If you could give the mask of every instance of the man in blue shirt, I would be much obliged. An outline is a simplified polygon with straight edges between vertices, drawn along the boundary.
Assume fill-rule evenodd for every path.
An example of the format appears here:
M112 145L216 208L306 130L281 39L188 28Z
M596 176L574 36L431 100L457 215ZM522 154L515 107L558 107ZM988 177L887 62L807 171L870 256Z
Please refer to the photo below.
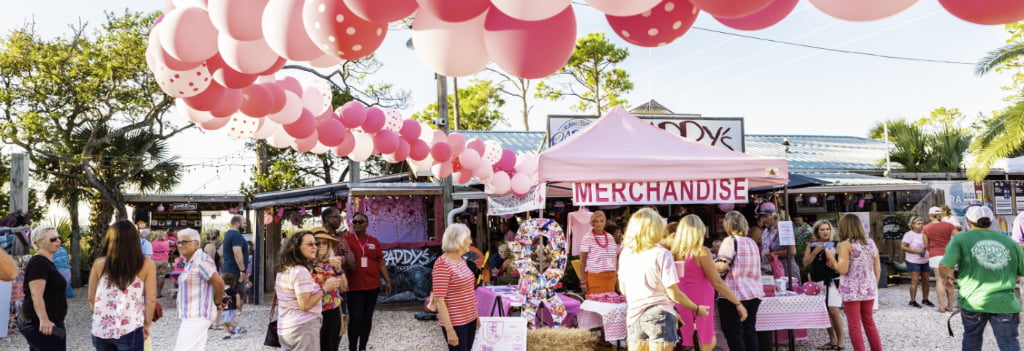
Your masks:
M246 273L246 264L248 261L248 246L241 232L245 230L247 225L244 217L240 215L235 215L231 218L230 225L231 229L226 232L222 245L222 264L220 268L221 275L224 279L226 287L235 287L238 292L244 291L247 278Z

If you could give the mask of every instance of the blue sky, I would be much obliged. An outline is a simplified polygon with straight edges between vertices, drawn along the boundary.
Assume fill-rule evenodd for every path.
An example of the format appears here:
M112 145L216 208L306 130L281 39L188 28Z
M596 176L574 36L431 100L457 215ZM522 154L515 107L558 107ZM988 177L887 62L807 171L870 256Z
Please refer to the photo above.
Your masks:
M627 100L636 105L653 98L677 113L696 113L711 117L744 117L747 134L807 134L864 136L873 124L884 119L921 117L939 106L958 108L971 118L980 113L988 114L1007 105L1002 87L1010 84L1010 76L998 73L976 78L972 65L918 62L837 53L715 33L698 29L703 28L815 46L893 56L965 62L975 62L991 50L1002 45L1008 36L1001 26L982 26L962 21L947 13L937 2L925 0L895 16L874 22L849 22L831 18L804 1L782 22L763 31L743 32L724 27L707 14L701 14L691 31L666 47L651 49L630 46L614 35L598 10L575 4L579 36L601 30L631 54L622 67L628 71L635 85ZM156 0L38 1L0 0L0 28L7 32L33 17L39 31L48 37L69 32L67 25L81 18L96 26L103 21L103 10L158 10L163 2ZM413 102L406 115L424 108L436 98L432 74L404 44L412 35L407 31L391 31L377 53L385 65L376 79L411 91ZM207 163L240 172L242 167L231 165L249 162L252 156L242 151L242 143L228 140L223 134L193 132L171 141L187 164ZM178 192L219 193L237 191L237 178L197 171ZM533 99L529 129L543 131L547 114L569 114L570 101L550 102ZM511 125L503 129L522 130L517 104L510 101L506 109Z

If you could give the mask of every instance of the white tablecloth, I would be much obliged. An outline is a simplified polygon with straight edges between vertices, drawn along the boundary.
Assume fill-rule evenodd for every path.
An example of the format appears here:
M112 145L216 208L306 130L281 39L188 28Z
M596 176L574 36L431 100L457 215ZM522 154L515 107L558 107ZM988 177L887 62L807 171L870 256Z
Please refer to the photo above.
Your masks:
M585 300L580 307L580 312L577 316L580 328L585 329L600 328L604 328L605 341L613 341L626 339L627 333L626 325L627 303L607 303L589 300Z

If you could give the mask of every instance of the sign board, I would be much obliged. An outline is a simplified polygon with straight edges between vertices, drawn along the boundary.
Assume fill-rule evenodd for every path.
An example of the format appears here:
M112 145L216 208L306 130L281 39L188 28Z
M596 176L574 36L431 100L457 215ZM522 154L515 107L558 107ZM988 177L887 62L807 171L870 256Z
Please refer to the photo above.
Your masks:
M905 232L901 230L901 225L900 220L898 217L891 215L885 215L882 217L883 225L883 238L887 240L898 240L902 239Z
M725 178L719 179L650 182L614 183L572 183L573 204L578 205L619 205L642 204L701 204L724 203L748 203L748 180L744 178Z
M431 275L434 262L442 253L440 246L421 246L423 247L405 248L397 247L383 250L384 261L392 283L393 292L390 298L380 293L379 302L399 302L422 301L431 293L432 281Z
M795 238L795 234L792 221L779 221L778 224L779 235L780 245L786 246L789 245L796 245Z
M487 196L488 210L488 215L493 216L497 216L515 214L545 208L546 183L542 182L530 188L526 196L522 197L518 197L511 193L499 196Z
M196 203L172 203L171 210L174 211L194 211L198 210L198 204Z
M1017 213L1024 212L1024 181L1020 180L1013 181L1014 189L1015 200L1016 210Z
M676 135L712 146L740 152L745 152L743 121L743 117L700 117L700 115L633 115L639 118ZM598 119L599 117L593 116L548 115L548 122L549 148L567 140L576 133L582 130Z
M519 316L514 317L479 317L481 325L477 332L472 350L475 351L525 351L527 348L527 320Z
M1013 215L1012 189L1012 185L1010 181L996 181L992 183L993 187L994 201L994 211L996 215Z

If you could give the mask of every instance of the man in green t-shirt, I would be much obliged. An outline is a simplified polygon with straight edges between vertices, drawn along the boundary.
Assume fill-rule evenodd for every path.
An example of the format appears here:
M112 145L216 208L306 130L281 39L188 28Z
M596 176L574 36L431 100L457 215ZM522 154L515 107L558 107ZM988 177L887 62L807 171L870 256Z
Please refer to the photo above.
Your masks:
M971 230L954 236L947 246L945 255L940 262L940 273L945 277L951 290L953 286L953 267L959 265L960 276L957 282L959 286L958 301L961 307L964 332L962 343L962 350L982 350L982 336L987 323L991 323L1000 350L1020 350L1019 331L1021 306L1014 292L1018 279L1024 275L1024 250L1006 235L988 230L995 217L990 209L984 206L974 206L967 210L966 217Z

